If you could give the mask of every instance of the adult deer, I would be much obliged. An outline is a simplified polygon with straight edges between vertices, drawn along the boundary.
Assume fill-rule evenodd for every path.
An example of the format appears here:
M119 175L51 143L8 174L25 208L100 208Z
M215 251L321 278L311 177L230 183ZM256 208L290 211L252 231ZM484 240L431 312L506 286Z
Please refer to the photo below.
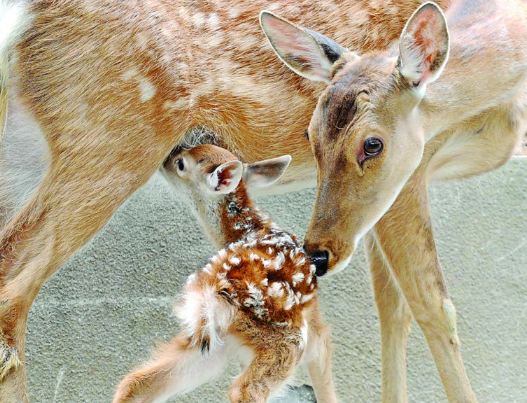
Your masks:
M304 80L283 68L266 48L255 16L270 4L262 0L186 3L182 1L114 2L107 0L33 1L1 0L0 6L0 118L5 115L7 99L10 106L6 122L7 135L24 128L45 137L49 150L49 167L35 194L11 220L0 235L0 402L27 401L24 365L24 333L28 309L42 285L66 259L100 229L127 197L151 176L175 144L206 128L213 142L225 146L246 161L256 161L287 153L293 155L293 164L274 190L306 186L315 182L315 168L308 143L302 136L323 85ZM422 1L358 1L323 2L279 0L271 8L300 24L307 24L341 42L347 49L362 52L385 48L399 36L407 19ZM377 296L384 330L393 317L396 323L407 324L408 309L393 288L387 285L388 292ZM399 376L386 378L384 386L402 401L405 371L400 357L396 357L393 366ZM371 259L375 282L391 284L378 248L371 246ZM394 227L385 224L378 238L386 239L399 233L402 224ZM404 345L405 332L394 333L396 339L389 341L383 329L384 346ZM506 94L497 81L506 77L486 77L485 86L497 82L492 88L493 93ZM484 110L485 106L470 107L467 100L467 113L460 120L474 118ZM483 9L487 25L504 24L495 14L486 15ZM440 145L443 134L426 144L429 154ZM499 144L497 150L484 146L482 153L497 155L508 146ZM402 350L388 347L383 349L386 358ZM506 62L501 60L496 71L507 75ZM513 47L500 49L498 53L505 56L519 43L512 41ZM492 67L487 60L485 65L476 67L477 74ZM407 198L415 198L414 192L403 191ZM441 7L447 7L451 1L439 1ZM477 40L488 46L491 38ZM459 11L460 19L472 18ZM480 36L490 35L486 26ZM476 82L476 73L466 78ZM445 164L456 164L445 157ZM521 23L516 32L523 33ZM357 213L366 214L365 207Z
M456 328L456 313L448 293L432 234L427 192L428 182L438 179L464 178L494 169L506 162L526 128L527 24L525 3L496 1L461 1L454 4L445 16L433 2L419 8L404 28L398 45L389 50L359 54L347 50L321 35L299 27L268 12L261 14L262 26L280 59L299 75L328 85L320 97L309 127L308 135L318 164L318 194L304 248L317 259L317 273L337 272L347 265L359 239L365 238L381 325L382 342L383 402L406 402L405 369L405 349L410 320L414 317L426 336L450 402L475 402L476 398L471 388L463 365Z

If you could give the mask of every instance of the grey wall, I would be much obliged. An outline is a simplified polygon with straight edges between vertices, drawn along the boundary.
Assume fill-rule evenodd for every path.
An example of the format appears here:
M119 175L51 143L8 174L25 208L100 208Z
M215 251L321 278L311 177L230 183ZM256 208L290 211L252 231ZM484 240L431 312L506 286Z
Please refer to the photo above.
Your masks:
M34 305L29 318L27 345L27 364L33 402L110 402L116 384L127 371L147 357L156 340L167 340L178 331L171 314L171 302L185 279L213 252L190 217L161 179L155 177L123 206L100 234L47 283ZM515 158L504 168L479 178L457 183L441 183L432 189L434 221L438 246L452 297L458 311L459 331L465 361L471 381L481 403L527 402L527 177L527 158ZM332 324L335 348L334 369L338 391L342 402L380 402L380 351L377 316L363 253L359 250L347 271L320 283L326 320ZM419 328L413 323L408 358L410 400L414 402L443 402L447 400ZM311 190L282 196L262 199L260 204L281 225L302 235L307 227L315 192ZM229 379L226 375L221 380L177 401L182 402L223 402Z

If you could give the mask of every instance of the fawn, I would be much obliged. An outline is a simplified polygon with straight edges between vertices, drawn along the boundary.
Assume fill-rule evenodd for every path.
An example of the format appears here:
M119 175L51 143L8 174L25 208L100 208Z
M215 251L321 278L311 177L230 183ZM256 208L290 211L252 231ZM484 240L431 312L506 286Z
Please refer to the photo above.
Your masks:
M187 150L172 153L163 165L162 173L179 192L184 194L207 234L220 250L205 267L188 278L180 303L176 305L175 312L181 323L182 329L179 335L166 345L155 352L153 361L127 375L118 387L114 403L142 403L163 401L172 395L187 392L212 379L222 371L230 357L235 357L244 364L245 369L229 390L230 402L263 402L291 377L301 361L306 361L318 401L327 403L336 402L331 371L330 332L322 320L317 295L317 283L315 268L303 251L295 236L281 230L252 203L245 186L259 187L269 185L279 179L291 160L289 155L245 166L229 151L213 145L200 145Z

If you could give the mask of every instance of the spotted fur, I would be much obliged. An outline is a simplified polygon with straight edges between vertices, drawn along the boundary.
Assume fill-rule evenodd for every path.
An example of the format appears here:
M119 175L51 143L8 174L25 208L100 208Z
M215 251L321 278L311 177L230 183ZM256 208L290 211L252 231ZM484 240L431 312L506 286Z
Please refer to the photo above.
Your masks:
M185 190L194 209L211 238L220 249L201 270L189 277L175 312L182 326L181 333L171 344L186 353L195 352L191 361L196 368L201 367L200 362L216 357L233 346L247 347L248 367L231 388L229 395L232 402L266 401L292 374L305 355L314 383L317 396L323 402L336 402L331 376L328 333L319 312L315 269L295 236L278 228L252 201L248 194L243 179L229 194L218 194L223 182L210 181L210 175L224 178L228 185L235 177L236 165L229 164L237 158L229 152L213 145L203 145L172 153L164 163L162 173L178 190ZM167 353L161 353L154 362L128 375L119 387L114 403L133 402L181 393L184 387L176 384L180 379L172 374L188 373L190 369L181 369L188 364L182 357L176 357L167 364ZM258 164L259 175L280 177L287 164L276 158L266 165L265 161ZM255 168L245 167L251 173Z

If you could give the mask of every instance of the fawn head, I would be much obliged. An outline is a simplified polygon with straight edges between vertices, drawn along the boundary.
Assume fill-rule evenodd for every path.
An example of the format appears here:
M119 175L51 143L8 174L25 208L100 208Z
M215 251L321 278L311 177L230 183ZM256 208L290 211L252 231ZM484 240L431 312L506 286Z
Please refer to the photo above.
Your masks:
M190 149L177 150L169 155L160 169L161 173L191 207L213 241L224 239L222 224L219 220L219 207L227 201L226 195L230 194L238 189L238 197L247 199L245 187L263 187L271 185L281 177L291 161L291 157L288 155L249 164L242 164L237 157L227 150L214 145L207 144L196 146Z
M429 2L421 6L408 21L401 35L398 49L367 53L361 56L348 50L320 34L297 26L268 12L261 12L260 21L263 29L277 55L291 70L308 79L326 83L327 87L320 96L307 132L317 162L318 178L318 193L310 226L305 241L305 249L317 264L317 273L338 272L347 266L358 241L380 218L389 208L421 160L425 141L420 104L428 84L439 77L448 58L449 40L445 17L437 5Z

